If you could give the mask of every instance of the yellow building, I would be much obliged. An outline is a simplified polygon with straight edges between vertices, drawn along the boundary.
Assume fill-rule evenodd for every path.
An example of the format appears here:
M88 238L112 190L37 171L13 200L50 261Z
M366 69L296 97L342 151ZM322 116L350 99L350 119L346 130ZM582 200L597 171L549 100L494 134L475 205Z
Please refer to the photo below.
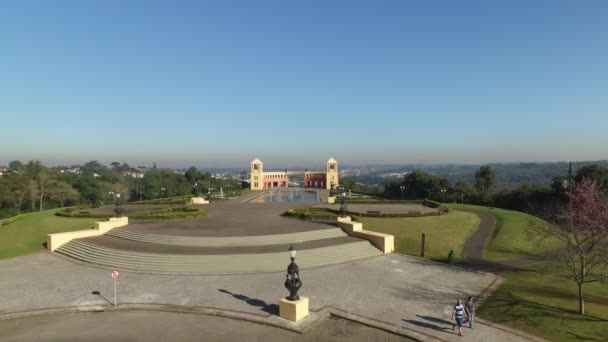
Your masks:
M250 186L251 190L260 190L274 188L285 188L289 187L289 172L263 172L263 163L257 158L250 163ZM327 162L325 171L304 171L304 188L310 188L333 189L337 188L339 184L338 175L338 163L334 158L330 158Z

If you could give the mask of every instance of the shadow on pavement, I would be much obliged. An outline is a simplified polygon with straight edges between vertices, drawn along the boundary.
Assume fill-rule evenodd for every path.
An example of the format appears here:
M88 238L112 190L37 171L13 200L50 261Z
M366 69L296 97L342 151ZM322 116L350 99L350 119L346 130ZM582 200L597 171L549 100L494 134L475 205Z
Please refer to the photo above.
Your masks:
M99 296L101 298L107 302L112 305L114 305L114 303L113 303L105 297L102 295L100 291L94 290L96 291L92 291L92 294L95 295Z
M419 327L431 329L442 332L449 333L453 333L451 328L443 327L434 324L415 320L412 320L402 319L403 321Z
M248 304L254 306L260 307L262 311L266 312L273 315L279 315L279 306L275 304L268 304L263 300L251 298L244 295L231 293L230 291L223 289L218 289L219 292L225 293L230 295L239 300L243 301Z

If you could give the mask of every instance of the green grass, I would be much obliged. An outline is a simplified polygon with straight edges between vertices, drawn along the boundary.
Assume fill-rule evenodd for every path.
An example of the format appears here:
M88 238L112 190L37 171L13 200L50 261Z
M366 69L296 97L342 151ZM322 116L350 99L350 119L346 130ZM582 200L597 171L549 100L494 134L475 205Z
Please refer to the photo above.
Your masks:
M55 216L57 209L53 209L37 213L24 214L22 219L5 226L0 226L0 259L22 255L45 250L44 244L49 233L54 233L86 229L94 226L94 222L98 221L98 219L86 218L67 218Z
M485 258L489 260L498 261L518 258L523 256L537 254L541 252L558 248L559 244L557 240L549 239L540 240L530 237L528 233L530 227L535 224L542 222L539 218L520 212L502 209L479 206L454 204L446 204L448 208L456 210L476 210L486 212L492 214L497 220L493 235L487 244L485 252Z
M528 266L525 270L510 271L502 274L506 279L501 286L478 310L479 317L515 328L554 341L608 341L608 284L594 283L585 286L586 316L578 315L578 300L576 284L563 276L563 264L556 262L546 262Z
M425 256L437 260L447 260L448 253L451 249L455 252L454 256L457 261L461 254L464 243L477 228L480 220L478 216L470 213L453 211L447 214L439 216L400 218L385 218L357 217L356 220L363 223L363 229L394 235L396 251L403 254L420 255L420 249L421 234L425 232L426 236Z

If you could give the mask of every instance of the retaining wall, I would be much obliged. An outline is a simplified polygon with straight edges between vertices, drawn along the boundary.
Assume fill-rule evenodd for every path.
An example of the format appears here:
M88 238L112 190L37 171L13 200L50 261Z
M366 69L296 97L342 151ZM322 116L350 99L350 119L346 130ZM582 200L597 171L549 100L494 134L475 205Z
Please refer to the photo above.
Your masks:
M109 221L99 221L95 223L95 227L87 230L49 234L47 238L47 249L52 252L54 251L64 244L69 242L74 239L103 235L111 229L128 225L128 217L121 217L119 218L110 218Z
M381 250L385 254L389 254L394 252L394 236L386 234L365 230L363 230L363 224L359 222L355 222L350 219L352 218L348 216L346 217L338 217L337 221L338 226L350 236L353 236L358 238L367 240L373 245L377 248Z

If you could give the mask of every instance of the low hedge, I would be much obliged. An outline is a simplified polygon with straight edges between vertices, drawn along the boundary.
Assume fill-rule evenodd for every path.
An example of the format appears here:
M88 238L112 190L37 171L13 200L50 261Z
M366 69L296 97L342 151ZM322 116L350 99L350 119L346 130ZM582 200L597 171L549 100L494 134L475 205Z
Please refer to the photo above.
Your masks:
M3 220L2 223L3 226L16 222L25 218L27 214L22 214L20 215L14 216L10 218Z
M110 218L115 216L112 214L92 214L89 212L81 213L83 212L77 212L75 211L69 212L65 210L62 210L55 213L56 216L64 217L77 218L96 218L105 219Z
M290 209L283 213L282 216L289 217L293 217L305 220L320 221L330 220L334 221L338 216L332 212L325 210L327 208L305 208L303 209Z
M374 199L370 198L347 198L345 202L355 204L423 204L424 200L398 200L378 198ZM336 202L340 202L340 197L338 197Z
M449 210L447 207L440 207L438 211L428 212L424 213L419 211L414 211L406 213L363 213L347 211L343 213L336 209L328 208L315 208L291 209L282 214L282 216L295 217L302 219L315 220L324 220L335 219L342 214L350 216L389 218L412 217L439 216L438 215L448 214Z
M127 204L144 204L142 205L151 204L189 204L191 198L192 198L191 194L186 196L181 196L166 198L155 199L149 200L137 201L126 203Z
M349 216L370 217L389 218L412 217L438 216L440 215L447 214L450 209L443 207L437 211L429 212L412 211L405 213L366 213L346 211L343 214ZM337 215L342 214L339 210L327 208L327 210Z
M177 208L166 208L147 211L132 212L125 216L127 216L132 219L166 219L185 218L201 216L205 216L206 212L204 209L188 207L181 207ZM64 217L83 218L96 218L105 219L113 217L115 216L111 214L96 214L77 212L73 212L69 213L65 211L58 211L55 215Z

